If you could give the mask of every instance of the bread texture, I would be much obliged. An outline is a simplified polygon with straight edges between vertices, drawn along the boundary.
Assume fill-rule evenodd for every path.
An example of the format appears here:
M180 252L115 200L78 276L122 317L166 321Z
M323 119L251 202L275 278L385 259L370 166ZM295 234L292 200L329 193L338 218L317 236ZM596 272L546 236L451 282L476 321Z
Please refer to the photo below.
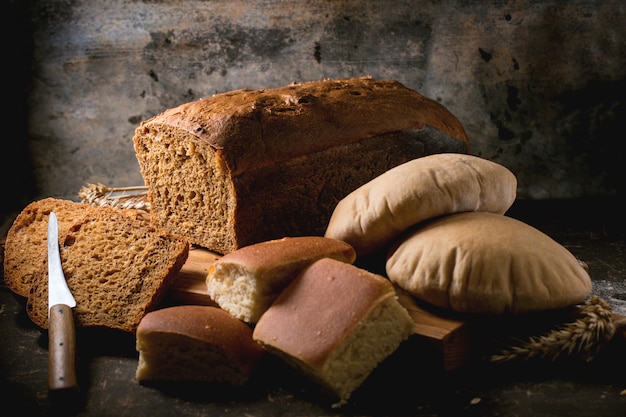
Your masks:
M165 308L148 313L139 324L136 335L136 348L139 353L139 359L135 377L141 382L150 381L198 381L243 386L249 379L264 354L264 350L252 338L252 329L244 323L223 310L210 306L183 305Z
M352 394L381 362L393 353L412 333L414 324L407 311L398 301L393 286L389 280L345 262L324 258L307 267L281 294L261 318L254 329L253 338L267 350L283 359L305 376L319 383L326 393L339 400L335 405L341 405L348 401Z
M210 266L206 281L208 294L219 306L236 317L248 323L255 323L290 282L305 268L318 259L326 257L353 264L356 258L355 250L345 242L319 236L302 236L300 237L290 237L262 242L244 247L229 253Z
M517 181L515 175L504 166L476 156L453 153L441 153L427 156L407 162L391 169L370 181L349 194L338 203L333 212L324 236L346 241L354 247L358 256L367 255L385 248L398 236L411 226L426 220L448 214L469 211L486 211L504 215L516 199Z
M189 252L189 243L162 230L156 229L144 221L131 218L118 209L107 207L97 207L68 228L64 236L60 236L60 251L62 266L68 286L78 305L73 309L77 327L105 327L134 333L140 321L147 312L155 309L186 260ZM44 329L48 326L48 278L46 261L33 283L27 301L27 313L33 322Z
M8 288L15 293L23 297L28 297L32 283L41 272L47 261L47 233L49 212L54 211L57 215L59 222L59 235L63 235L67 231L68 227L88 213L96 210L93 206L68 200L52 198L46 198L29 203L18 215L7 233L4 251L4 279Z
M279 88L259 90L242 89L183 104L144 121L137 128L133 139L135 152L150 199L152 218L155 224L187 239L192 243L222 254L259 242L290 236L323 235L334 207L345 195L394 166L425 155L441 152L468 152L469 141L462 125L444 106L395 81L365 78L358 78L297 83Z
M390 249L386 265L387 275L391 281L418 298L439 307L462 313L499 315L508 314L520 314L550 310L572 306L583 301L591 293L592 281L585 268L570 251L547 235L531 226L510 217L487 212L468 212L448 215L428 222L412 230Z

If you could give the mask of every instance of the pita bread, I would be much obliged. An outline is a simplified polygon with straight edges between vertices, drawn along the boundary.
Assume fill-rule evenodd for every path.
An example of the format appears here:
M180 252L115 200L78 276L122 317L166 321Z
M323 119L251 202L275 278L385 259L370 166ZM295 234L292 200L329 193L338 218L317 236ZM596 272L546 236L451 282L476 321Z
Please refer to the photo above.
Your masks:
M385 269L390 280L420 299L436 306L464 313L491 314L518 314L566 307L583 301L591 292L592 282L585 268L566 248L542 232L525 223L509 217L485 212L468 212L445 216L422 225L411 232L390 249Z
M324 236L345 241L352 245L359 256L370 254L383 248L406 229L425 220L447 214L469 211L486 211L502 214L508 210L516 198L517 180L513 173L506 168L494 162L471 155L451 153L442 153L415 159L391 169L352 192L339 202L332 215Z

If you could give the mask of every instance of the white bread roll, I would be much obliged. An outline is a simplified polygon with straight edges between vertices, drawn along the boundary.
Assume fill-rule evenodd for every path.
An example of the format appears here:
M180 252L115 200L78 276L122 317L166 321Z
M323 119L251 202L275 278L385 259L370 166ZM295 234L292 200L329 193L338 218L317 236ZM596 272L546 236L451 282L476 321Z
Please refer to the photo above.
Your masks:
M319 236L305 236L303 237L290 237L253 244L229 253L210 266L206 281L208 294L219 306L236 317L248 323L256 323L261 316L285 287L306 267L320 258L327 257L352 264L356 258L355 250L345 242Z
M400 344L412 334L414 323L405 308L398 301L390 280L347 263L326 258L317 261L303 271L281 294L261 318L254 329L253 338L269 351L283 359L301 373L320 384L328 394L339 399L337 406L347 401L355 389L359 387L375 367L398 348Z
M165 308L151 312L143 318L137 330L136 348L140 355L135 377L140 381L194 381L213 382L241 386L247 382L264 354L263 350L252 338L252 330L244 323L219 308L208 306L185 305Z
M442 153L415 159L393 168L370 181L349 194L338 203L330 219L324 236L346 241L354 247L358 256L366 255L382 249L407 228L425 220L447 214L468 211L486 211L503 214L510 208L516 197L517 180L513 173L503 166L491 161L474 156L454 153Z
M509 217L486 212L468 212L444 216L417 227L390 249L386 267L387 274L390 280L416 297L437 306L463 313L488 314L519 314L567 307L583 301L591 292L592 283L585 267L564 247L542 232L518 220Z

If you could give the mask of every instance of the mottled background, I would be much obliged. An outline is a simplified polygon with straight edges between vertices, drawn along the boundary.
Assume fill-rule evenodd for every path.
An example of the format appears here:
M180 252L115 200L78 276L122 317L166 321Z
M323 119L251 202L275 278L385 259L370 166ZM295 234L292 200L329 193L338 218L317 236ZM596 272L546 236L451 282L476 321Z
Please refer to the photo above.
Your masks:
M519 177L519 199L569 199L611 196L624 192L622 148L626 113L626 2L620 1L300 1L283 0L227 1L40 0L3 2L4 81L9 95L4 107L3 196L2 214L17 210L32 196L74 196L85 183L103 183L112 187L143 184L132 145L132 134L141 121L177 104L233 89L275 87L298 81L366 75L397 80L442 103L463 122L471 141L471 153L504 164Z

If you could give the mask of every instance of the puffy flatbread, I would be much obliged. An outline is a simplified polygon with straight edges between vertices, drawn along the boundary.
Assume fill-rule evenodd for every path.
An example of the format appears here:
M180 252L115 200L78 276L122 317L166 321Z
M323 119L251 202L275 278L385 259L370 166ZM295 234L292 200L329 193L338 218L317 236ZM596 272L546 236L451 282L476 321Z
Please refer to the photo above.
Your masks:
M503 214L509 209L516 197L517 180L514 174L507 168L494 162L475 156L453 153L442 153L415 159L391 169L352 192L339 202L332 215L324 236L345 241L352 245L359 256L372 253L383 248L397 236L411 226L428 219L447 214L469 211L486 211Z
M445 216L419 226L400 239L398 243L390 248L386 264L386 272L390 280L416 297L433 305L463 313L492 314L517 314L561 308L576 304L584 300L591 292L592 282L585 268L571 252L547 235L526 223L509 217L486 212L467 212Z

